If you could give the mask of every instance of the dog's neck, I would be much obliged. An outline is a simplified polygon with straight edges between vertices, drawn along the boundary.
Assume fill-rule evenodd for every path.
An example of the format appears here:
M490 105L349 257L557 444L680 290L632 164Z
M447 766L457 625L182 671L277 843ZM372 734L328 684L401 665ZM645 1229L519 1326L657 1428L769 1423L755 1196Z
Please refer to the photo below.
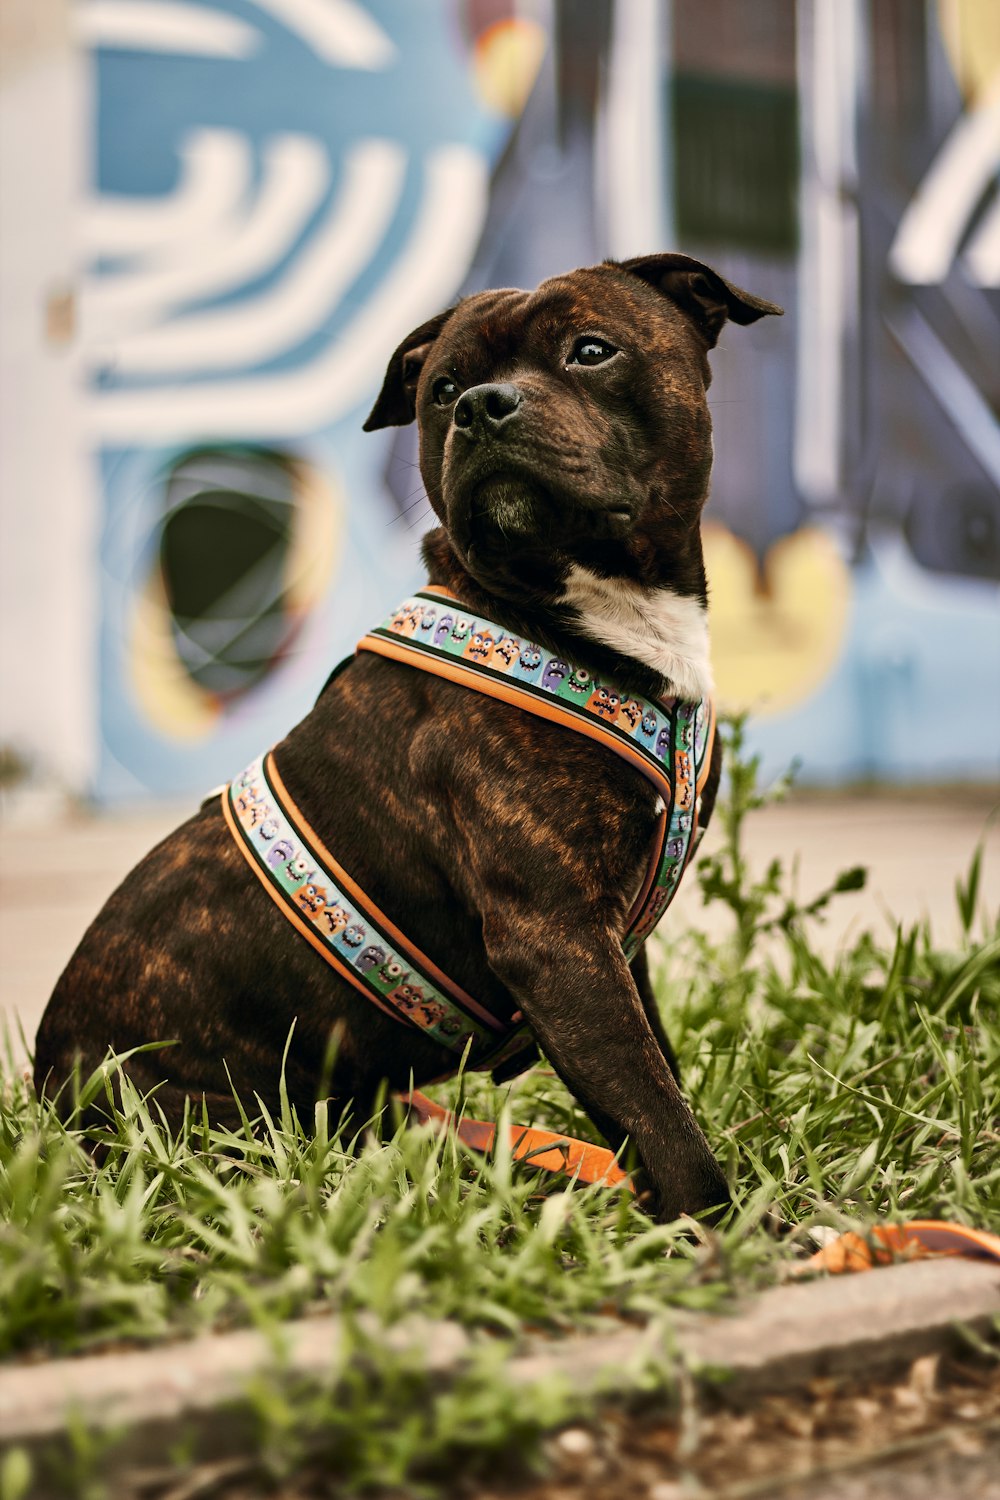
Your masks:
M640 662L665 680L679 697L693 701L712 696L713 689L706 605L698 598L681 595L668 587L647 588L629 579L603 577L575 563L568 572L560 605L573 611L585 636L602 641L627 658Z
M449 588L473 612L477 610L522 636L589 667L595 673L651 698L668 693L693 701L713 695L705 594L687 595L665 583L649 584L622 577L606 577L574 562L557 590L548 598L528 604L521 600L514 602L486 588L463 567L443 529L430 532L422 545L431 581Z

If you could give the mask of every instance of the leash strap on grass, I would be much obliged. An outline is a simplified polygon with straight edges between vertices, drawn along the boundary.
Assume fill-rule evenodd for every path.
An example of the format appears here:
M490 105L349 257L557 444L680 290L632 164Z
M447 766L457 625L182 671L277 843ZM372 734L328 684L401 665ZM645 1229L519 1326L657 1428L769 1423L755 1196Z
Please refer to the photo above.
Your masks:
M550 1171L564 1173L586 1184L601 1183L634 1192L630 1178L619 1165L611 1151L573 1138L537 1128L511 1125L510 1140L513 1158ZM474 1150L485 1153L491 1150L496 1143L497 1125L464 1117L459 1118L418 1091L398 1096L420 1123L433 1123L442 1129L453 1128L459 1139Z
M942 1221L917 1219L904 1224L874 1225L863 1235L849 1230L813 1255L803 1266L803 1270L823 1270L835 1274L863 1271L899 1260L920 1259L950 1255L991 1261L1000 1264L1000 1236L967 1226Z
M943 1221L917 1219L905 1224L875 1225L863 1236L851 1230L841 1235L799 1267L800 1273L821 1270L834 1274L863 1271L896 1261L947 1256L981 1259L1000 1264L1000 1236L985 1231ZM551 1172L561 1172L586 1184L602 1183L634 1193L635 1187L610 1150L538 1128L511 1125L509 1135L513 1158ZM418 1091L398 1096L420 1123L433 1123L441 1129L453 1129L460 1140L472 1149L483 1154L495 1148L497 1125L463 1116L459 1118Z

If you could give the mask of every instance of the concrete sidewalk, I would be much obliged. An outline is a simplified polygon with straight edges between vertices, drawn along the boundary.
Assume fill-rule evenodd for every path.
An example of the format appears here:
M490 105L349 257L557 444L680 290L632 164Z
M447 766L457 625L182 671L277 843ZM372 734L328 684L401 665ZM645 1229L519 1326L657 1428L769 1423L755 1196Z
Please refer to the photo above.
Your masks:
M854 1275L774 1287L722 1314L675 1310L667 1333L655 1326L557 1338L536 1335L505 1366L513 1388L542 1387L560 1378L582 1395L641 1387L640 1370L651 1361L683 1366L699 1384L717 1387L721 1370L729 1402L759 1400L764 1394L803 1390L816 1378L870 1380L899 1371L917 1358L962 1347L958 1327L986 1335L1000 1312L1000 1266L986 1261L927 1260ZM282 1325L280 1335L246 1329L202 1336L148 1349L125 1349L0 1368L0 1448L16 1444L39 1456L65 1450L73 1419L88 1430L117 1429L126 1435L114 1455L104 1455L113 1472L126 1465L166 1463L181 1442L202 1461L245 1455L252 1441L253 1424L247 1392L255 1376L283 1365L286 1376L320 1381L340 1364L347 1326L337 1314L319 1314ZM368 1314L354 1314L354 1331L399 1354L418 1352L424 1368L445 1384L459 1373L475 1348L483 1349L491 1341L452 1322L405 1317L387 1330ZM350 1354L356 1370L366 1366L364 1341Z
M844 868L863 863L871 872L868 890L836 899L820 940L830 950L850 931L869 927L886 936L897 919L908 923L928 914L939 942L948 943L959 935L954 894L955 879L966 874L976 843L986 837L981 903L994 914L1000 909L1000 816L987 824L1000 803L1000 790L962 789L888 795L799 795L749 816L746 837L752 865L760 872L776 856L789 868L798 861L800 898L813 896ZM192 806L163 806L125 815L90 816L77 811L41 818L15 806L0 828L0 1015L16 1035L20 1024L30 1046L50 991L85 929L106 898L138 859L192 810ZM697 886L689 877L662 927L666 937L691 923L721 936L727 929L725 912L702 908ZM706 838L705 851L717 847L720 832L713 826Z

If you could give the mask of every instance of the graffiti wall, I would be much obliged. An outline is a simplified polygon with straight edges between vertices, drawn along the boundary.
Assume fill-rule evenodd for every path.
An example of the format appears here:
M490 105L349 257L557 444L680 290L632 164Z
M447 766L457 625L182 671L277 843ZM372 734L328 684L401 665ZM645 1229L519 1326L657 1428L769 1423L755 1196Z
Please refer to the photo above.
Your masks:
M95 118L92 197L85 214L90 267L83 308L91 435L99 456L102 505L99 794L191 791L219 779L256 743L267 743L305 711L337 652L344 652L391 596L411 586L416 565L407 507L418 485L400 457L401 482L384 483L385 450L359 433L368 402L399 335L452 297L472 261L487 207L490 170L509 132L511 74L529 85L540 58L537 28L514 23L486 33L456 6L331 0L231 0L107 3L84 4L82 23L93 55Z
M798 755L807 781L995 779L1000 745L1000 309L1000 11L986 0L754 0L170 0L79 0L74 9L88 79L81 105L87 185L81 210L80 403L96 515L97 559L82 549L79 568L94 571L97 725L86 783L101 798L196 793L217 783L306 712L328 672L376 616L421 580L417 544L427 516L411 429L363 436L360 426L397 338L462 292L499 284L527 285L573 264L674 246L710 262L737 283L786 307L786 318L726 332L714 359L715 485L706 520L716 674L723 701L753 708L752 737L772 773Z
M709 541L718 681L725 697L755 707L754 739L773 768L795 747L810 779L996 779L1000 744L1000 269L1000 11L986 4L825 3L735 5L715 0L699 8L677 7L673 108L679 236L687 246L716 250L731 273L789 309L777 336L731 342L713 389L718 468Z

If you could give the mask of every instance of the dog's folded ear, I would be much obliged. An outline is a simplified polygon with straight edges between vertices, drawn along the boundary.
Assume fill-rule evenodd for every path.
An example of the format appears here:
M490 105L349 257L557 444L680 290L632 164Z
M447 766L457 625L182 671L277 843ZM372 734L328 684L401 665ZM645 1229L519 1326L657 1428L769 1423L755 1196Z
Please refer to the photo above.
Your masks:
M637 276L671 299L690 316L710 347L714 345L727 318L739 324L749 324L766 315L783 315L783 308L732 285L706 264L679 253L663 254L634 258L617 263L619 268Z
M362 429L367 432L390 426L406 425L414 420L416 387L422 367L435 340L456 309L452 307L431 318L410 333L397 347L389 361L380 393Z

